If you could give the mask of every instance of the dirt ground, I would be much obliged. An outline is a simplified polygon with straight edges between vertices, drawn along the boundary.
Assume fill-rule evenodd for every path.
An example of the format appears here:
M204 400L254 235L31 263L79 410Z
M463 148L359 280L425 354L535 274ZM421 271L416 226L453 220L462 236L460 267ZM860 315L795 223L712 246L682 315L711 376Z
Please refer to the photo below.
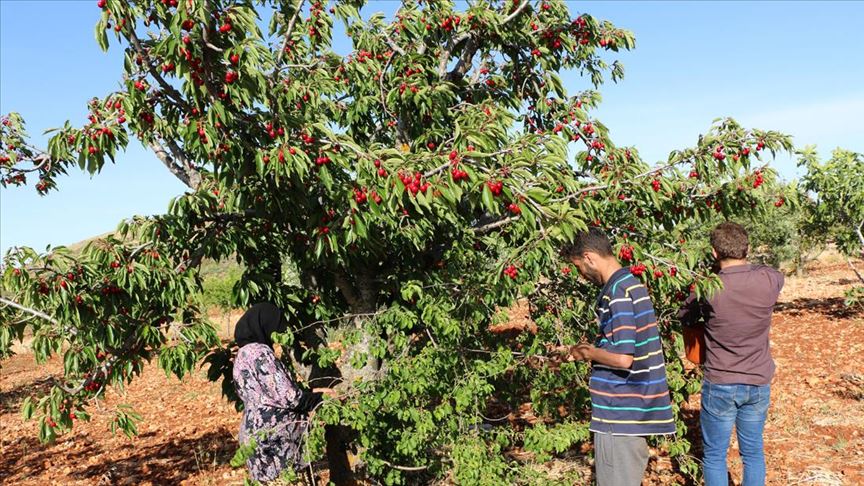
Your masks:
M202 369L181 381L167 377L154 364L121 395L112 390L101 408L92 408L93 421L77 425L71 433L44 447L36 440L36 422L22 422L19 410L23 398L47 387L49 375L60 372L59 360L37 367L31 355L22 353L4 362L0 374L0 484L41 485L115 484L122 485L182 484L187 485L242 485L245 471L233 469L227 464L235 451L240 415L220 396L219 385L207 381ZM765 433L768 479L770 485L864 485L864 366L858 358L864 356L864 314L843 308L843 291L853 283L847 266L838 264L817 267L805 278L789 277L775 316L771 340L778 371L772 389L772 404ZM118 403L129 403L143 416L138 437L131 439L107 431L112 409ZM740 481L741 465L734 440L729 458L734 482ZM644 484L656 484L664 474L658 474L657 467L668 468L668 458L651 461L654 470ZM221 332L227 331L236 316L223 316ZM691 405L694 418L698 409L698 396ZM559 461L555 468L568 467Z

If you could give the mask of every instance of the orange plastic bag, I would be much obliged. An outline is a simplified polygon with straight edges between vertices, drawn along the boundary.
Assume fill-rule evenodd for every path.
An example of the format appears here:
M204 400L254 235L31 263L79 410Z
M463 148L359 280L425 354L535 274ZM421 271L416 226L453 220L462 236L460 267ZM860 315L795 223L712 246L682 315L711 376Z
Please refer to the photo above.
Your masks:
M691 362L697 365L703 364L705 360L705 330L703 325L683 326L683 336L685 351L685 357Z

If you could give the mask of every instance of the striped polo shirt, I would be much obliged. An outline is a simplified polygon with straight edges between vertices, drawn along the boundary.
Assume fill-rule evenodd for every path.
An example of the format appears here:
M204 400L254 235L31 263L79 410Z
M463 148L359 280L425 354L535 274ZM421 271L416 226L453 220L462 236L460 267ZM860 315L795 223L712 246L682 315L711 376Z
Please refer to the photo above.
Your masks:
M595 345L611 353L633 355L633 362L630 369L615 368L593 363L590 381L590 391L592 402L592 416L590 430L594 432L635 436L672 434L676 431L666 377L664 357L653 306L645 286L629 272L629 268L622 268L615 272L604 286L597 300L597 314L599 330Z

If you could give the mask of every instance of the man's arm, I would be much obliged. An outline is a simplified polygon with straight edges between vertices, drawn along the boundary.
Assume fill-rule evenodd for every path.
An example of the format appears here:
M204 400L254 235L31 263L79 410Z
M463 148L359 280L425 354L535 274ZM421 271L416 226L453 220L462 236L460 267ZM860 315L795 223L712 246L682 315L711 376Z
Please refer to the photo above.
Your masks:
M613 353L589 344L582 344L571 347L571 356L578 360L591 361L604 365L612 367L630 369L633 362L633 356L629 354L621 354Z
M703 315L703 311L701 303L696 297L695 293L691 293L680 308L677 315L682 324L686 326L691 326L697 324Z
M621 293L611 299L608 310L601 321L601 334L600 347L587 344L581 344L571 348L571 355L576 359L591 361L603 365L617 368L630 369L632 365L635 352L635 336L636 326L634 305L629 295Z

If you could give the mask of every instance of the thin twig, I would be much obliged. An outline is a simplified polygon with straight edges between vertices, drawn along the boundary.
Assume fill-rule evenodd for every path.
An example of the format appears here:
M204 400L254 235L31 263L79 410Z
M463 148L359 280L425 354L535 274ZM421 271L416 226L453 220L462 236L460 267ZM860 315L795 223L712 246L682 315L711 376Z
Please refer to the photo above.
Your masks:
M139 40L135 31L133 22L133 27L123 30L128 32L128 38L139 56L141 57L142 63L146 66L149 73L157 82L164 92L176 103L186 110L190 109L182 95L161 76L150 61L148 52L144 49Z
M60 327L64 327L61 322L49 315L35 309L30 308L8 299L0 297L0 303L4 304L48 321ZM73 335L77 335L77 329L69 327L68 331Z
M474 233L483 234L506 225L521 218L519 216L511 216L479 227L474 229Z
M299 0L296 6L295 12L289 22L285 36L285 39L282 47L277 54L276 62L279 64L287 48L292 36L294 27L297 20L301 12L305 0Z

